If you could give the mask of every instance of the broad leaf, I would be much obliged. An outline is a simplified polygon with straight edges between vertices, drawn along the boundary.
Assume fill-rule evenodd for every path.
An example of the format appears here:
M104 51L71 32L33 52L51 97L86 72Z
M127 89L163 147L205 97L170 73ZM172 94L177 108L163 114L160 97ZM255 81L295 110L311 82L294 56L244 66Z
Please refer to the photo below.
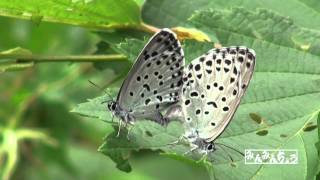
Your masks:
M101 28L122 27L127 26L134 27L140 24L140 12L139 7L134 0L119 0L117 1L109 0L49 0L51 1L42 0L0 0L0 15L4 16L22 18L31 20L38 24L41 21L56 22L84 26L94 28Z
M169 0L147 0L143 7L142 16L144 21L148 23L162 27L168 27L180 25L187 25L186 21L194 12L198 10L217 9L217 10L226 9L233 7L243 7L247 10L254 10L258 8L263 8L272 10L280 14L285 17L289 17L295 22L299 25L310 28L314 28L319 30L320 24L320 5L317 0L292 0L288 1L282 0L237 0L230 1L212 0L199 0L195 1L185 0L177 0L173 1Z

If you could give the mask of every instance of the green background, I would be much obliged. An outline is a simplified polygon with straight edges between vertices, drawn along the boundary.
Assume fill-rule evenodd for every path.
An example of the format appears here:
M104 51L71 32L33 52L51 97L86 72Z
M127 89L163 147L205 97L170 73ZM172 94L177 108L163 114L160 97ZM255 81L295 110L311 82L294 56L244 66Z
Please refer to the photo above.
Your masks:
M0 179L157 179L284 179L315 179L319 171L319 161L317 149L315 145L318 141L317 118L320 107L320 3L316 0L232 0L228 1L214 0L200 0L196 1L182 0L56 0L0 0ZM208 159L199 161L199 157L193 154L182 155L189 148L183 145L167 146L169 142L176 140L182 133L181 125L177 122L171 123L165 128L151 122L142 120L136 123L128 142L124 133L117 139L114 134L114 128L110 122L110 114L101 102L108 98L103 92L89 83L88 79L109 91L115 96L118 89L135 59L152 33L146 24L159 28L168 27L182 27L203 32L209 36L212 42L198 42L194 40L184 40L183 44L187 63L210 49L217 43L227 46L236 45L245 45L255 50L257 55L257 65L252 82L232 122L218 140L240 150L249 148L286 149L297 149L299 153L299 165L244 165L243 158L229 150L236 162L231 163L224 153L218 151L210 155ZM103 60L95 60L97 54L104 55ZM80 61L83 56L90 56L84 61ZM51 62L44 61L42 57L47 57ZM71 55L78 57L70 59Z

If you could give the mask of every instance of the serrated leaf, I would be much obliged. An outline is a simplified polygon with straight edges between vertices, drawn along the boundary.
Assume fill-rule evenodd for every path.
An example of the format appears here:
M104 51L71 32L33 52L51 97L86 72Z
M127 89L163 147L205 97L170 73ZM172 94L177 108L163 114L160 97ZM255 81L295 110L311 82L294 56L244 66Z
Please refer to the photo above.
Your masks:
M107 93L106 95L93 99L89 99L88 102L83 103L79 104L74 108L71 111L71 112L78 113L84 116L92 117L100 119L108 122L112 122L112 115L107 109L107 103L111 100L112 100L110 96ZM116 90L110 89L106 90L114 97L115 97Z
M139 7L134 0L121 0L117 1L109 0L55 0L48 1L40 0L2 0L0 3L0 15L4 16L29 19L38 23L41 21L55 22L97 28L109 28L113 27L136 26L140 24L140 12Z
M129 163L130 153L131 151L127 149L113 149L112 146L113 146L112 142L108 141L106 141L99 147L98 151L110 157L113 161L117 163L116 167L121 170L125 172L130 172L132 169Z
M143 7L142 16L144 21L150 24L155 25L161 27L170 27L179 25L184 26L188 25L187 20L195 11L211 9L221 10L222 9L228 9L234 7L245 7L246 10L254 10L258 8L263 8L267 9L272 10L276 12L285 17L289 17L298 25L309 28L314 28L319 30L320 24L320 3L316 0L293 0L289 1L267 0L257 0L259 1L249 0L223 1L219 0L199 0L195 1L185 0L177 0L173 1L169 0L147 0ZM155 13L158 16L154 16Z
M117 47L118 52L126 55L127 56L129 61L133 63L134 63L136 59L145 45L145 42L146 44L147 40L129 39L126 39L125 42L119 44Z

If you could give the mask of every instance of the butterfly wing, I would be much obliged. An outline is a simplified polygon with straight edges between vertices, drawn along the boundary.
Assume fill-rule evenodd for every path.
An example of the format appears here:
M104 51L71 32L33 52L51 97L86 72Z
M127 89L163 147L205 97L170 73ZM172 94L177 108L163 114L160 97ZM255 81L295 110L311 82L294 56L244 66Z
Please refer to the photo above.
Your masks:
M186 130L190 132L197 132L200 138L205 140L206 142L210 142L217 138L224 130L229 123L239 105L240 101L246 90L253 73L255 65L255 52L251 49L244 47L230 47L226 48L212 49L204 55L192 61L192 62L189 66L185 68L183 90L181 101L182 112L186 122Z
M126 110L132 114L136 118L142 118L157 119L156 115L170 104L178 101L182 86L182 79L184 63L184 55L179 41L175 33L168 29L163 29L153 36L141 52L132 68L122 86L117 100L121 108Z

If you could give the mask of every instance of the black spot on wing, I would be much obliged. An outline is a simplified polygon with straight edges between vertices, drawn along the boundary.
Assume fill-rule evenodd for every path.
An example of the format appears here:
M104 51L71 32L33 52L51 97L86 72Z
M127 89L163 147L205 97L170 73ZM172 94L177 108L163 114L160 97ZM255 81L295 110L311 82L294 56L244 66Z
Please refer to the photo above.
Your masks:
M211 102L207 102L207 105L211 105L216 108L217 108L217 104L213 101L209 101Z
M201 69L201 68L200 64L196 64L198 65L195 65L195 70L198 71Z
M145 105L148 105L151 101L151 99L149 98L145 100Z
M198 92L194 91L190 93L190 96L193 97L197 97L198 96Z
M144 84L143 87L144 88L148 90L146 91L150 91L150 86L148 84Z
M206 63L207 66L212 66L212 61L210 60L209 59Z

